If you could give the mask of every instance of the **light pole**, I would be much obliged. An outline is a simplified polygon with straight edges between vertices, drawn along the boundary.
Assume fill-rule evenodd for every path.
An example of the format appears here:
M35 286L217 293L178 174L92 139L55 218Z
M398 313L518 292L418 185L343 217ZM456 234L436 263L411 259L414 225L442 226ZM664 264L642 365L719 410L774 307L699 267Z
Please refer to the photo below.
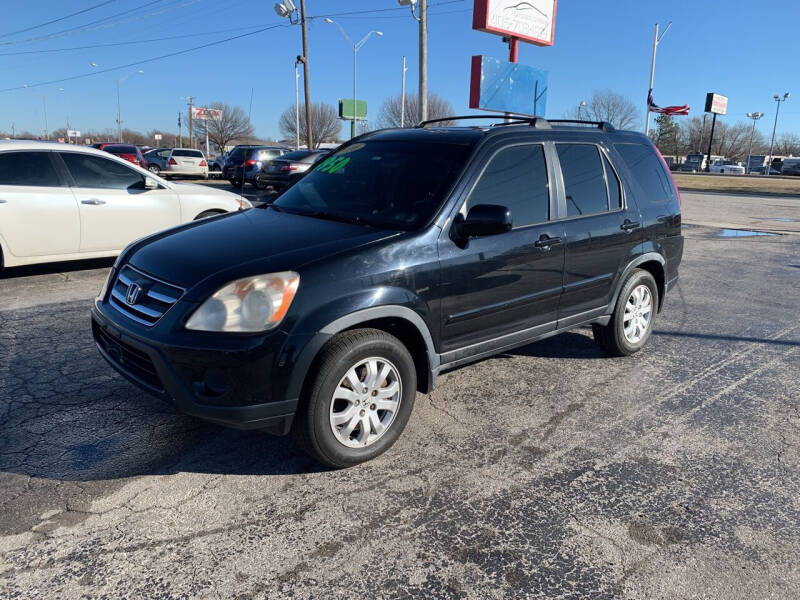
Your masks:
M400 124L401 128L404 128L405 116L405 93L406 73L407 69L406 62L406 57L404 54L402 57L402 69L401 92L401 122Z
M751 134L749 142L747 163L746 164L746 173L749 174L750 172L750 161L751 157L752 145L756 123L756 121L763 117L765 113L759 112L746 113L746 115L749 118L753 120L753 126L752 124Z
M369 31L359 42L355 43L350 38L339 23L329 18L325 18L324 21L329 24L333 24L337 26L344 37L353 47L353 117L351 123L351 140L356 134L356 122L357 82L357 52L366 42L373 33L379 36L383 35L382 31L373 30Z
M772 159L772 155L774 144L777 123L780 105L780 104L788 99L791 93L787 92L782 97L777 94L774 95L774 99L777 103L776 108L776 112L772 135L769 156L768 162L765 169L765 174L768 175L771 168Z
M274 5L274 9L278 16L289 19L290 24L294 25L301 24L302 46L302 62L304 66L304 90L306 125L306 144L309 149L313 149L312 114L312 109L310 95L310 84L309 63L308 40L307 25L308 17L306 17L305 0L300 0L300 5L299 10L292 0L282 0Z
M122 142L121 123L122 123L121 116L120 91L120 84L126 80L133 75L138 74L142 74L145 72L142 70L138 70L128 74L121 78L117 79L116 83L117 99L117 120L116 118L118 129L118 142Z
M43 94L42 98L43 108L44 130L44 138L49 141L49 131L47 113L47 104L46 102L47 96ZM63 92L65 88L59 88L57 93Z
M296 136L295 150L299 150L300 144L300 130L299 107L299 73L298 66L303 60L303 56L297 55L294 66L295 76L295 114Z
M582 116L582 111L586 110L587 103L585 101L581 101L578 106L578 119L581 120Z
M421 122L428 119L427 68L427 0L397 0L400 6L409 6L411 11L412 17L419 23L419 113L418 117ZM419 16L417 13L417 5L419 5Z

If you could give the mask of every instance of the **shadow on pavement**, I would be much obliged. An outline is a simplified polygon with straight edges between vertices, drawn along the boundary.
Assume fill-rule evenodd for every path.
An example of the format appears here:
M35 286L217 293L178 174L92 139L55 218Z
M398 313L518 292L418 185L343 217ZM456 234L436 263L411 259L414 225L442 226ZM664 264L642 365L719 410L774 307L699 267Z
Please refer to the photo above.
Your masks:
M116 259L116 257L109 257L107 258L101 258L80 260L59 262L12 267L0 271L0 279L11 279L19 277L64 273L87 270L91 270L111 267Z

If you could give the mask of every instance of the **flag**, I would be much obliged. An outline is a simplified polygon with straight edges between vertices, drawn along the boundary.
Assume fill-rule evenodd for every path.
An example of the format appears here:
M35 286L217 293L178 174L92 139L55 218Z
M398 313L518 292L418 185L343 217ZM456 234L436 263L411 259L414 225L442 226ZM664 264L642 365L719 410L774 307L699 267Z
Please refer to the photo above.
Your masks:
M649 112L671 115L689 115L689 105L687 104L679 106L672 106L660 107L654 103L652 95L652 87L648 93L647 103Z

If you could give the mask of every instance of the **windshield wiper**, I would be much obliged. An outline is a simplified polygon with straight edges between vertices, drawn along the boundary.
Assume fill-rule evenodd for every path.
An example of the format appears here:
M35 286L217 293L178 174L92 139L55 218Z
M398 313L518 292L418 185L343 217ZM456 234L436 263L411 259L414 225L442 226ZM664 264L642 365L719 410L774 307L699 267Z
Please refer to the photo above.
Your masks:
M375 226L357 216L347 216L323 210L316 210L312 211L299 211L295 214L305 216L324 219L333 221L363 225L375 229Z

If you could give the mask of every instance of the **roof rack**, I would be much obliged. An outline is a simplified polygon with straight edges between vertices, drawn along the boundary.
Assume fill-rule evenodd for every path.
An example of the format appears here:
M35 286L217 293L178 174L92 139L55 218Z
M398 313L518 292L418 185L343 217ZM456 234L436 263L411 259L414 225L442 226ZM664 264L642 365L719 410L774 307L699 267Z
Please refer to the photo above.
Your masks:
M557 124L572 124L587 125L595 127L603 131L610 132L616 131L613 125L607 121L591 121L571 119L554 119L549 121L550 123Z
M540 129L550 129L549 122L542 117L528 117L515 115L475 115L453 116L422 121L415 127L420 128L424 128L428 125L438 123L458 120L489 119L503 119L504 122L492 124L492 126L512 125L526 123L535 128Z

